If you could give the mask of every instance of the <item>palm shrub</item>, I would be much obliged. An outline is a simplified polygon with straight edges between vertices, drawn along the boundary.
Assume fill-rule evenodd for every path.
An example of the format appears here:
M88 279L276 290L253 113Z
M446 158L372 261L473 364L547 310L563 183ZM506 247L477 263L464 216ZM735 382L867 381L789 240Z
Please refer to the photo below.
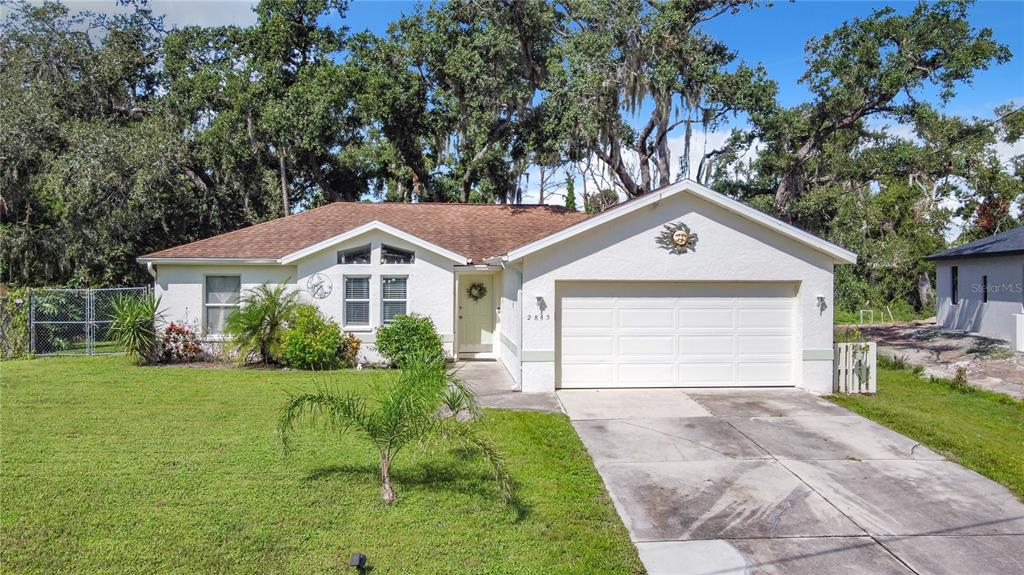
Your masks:
M257 360L265 364L274 364L279 363L282 336L287 324L294 320L301 305L298 292L283 284L268 285L264 284L245 291L239 301L240 305L227 319L225 331L229 341L228 349L236 355L243 364Z
M319 422L326 428L342 433L352 433L362 438L376 450L379 457L380 493L385 504L392 504L396 499L391 472L396 458L409 446L441 441L476 450L490 463L501 496L509 503L514 499L515 486L503 458L491 442L476 432L476 420L461 418L459 412L443 411L452 396L452 387L460 390L458 401L475 403L470 392L445 366L444 360L431 348L413 353L395 381L376 380L372 385L369 397L352 392L342 393L321 386L315 392L292 395L283 409L279 422L282 441L287 450L290 435L300 420Z
M377 329L375 346L379 354L389 363L394 366L403 367L411 358L425 354L444 358L443 344L430 317L413 314L408 315L402 314L394 317L391 322Z
M107 335L115 340L122 348L140 364L154 364L159 357L160 340L158 333L159 299L150 294L140 297L122 295L114 300L112 304L113 319Z

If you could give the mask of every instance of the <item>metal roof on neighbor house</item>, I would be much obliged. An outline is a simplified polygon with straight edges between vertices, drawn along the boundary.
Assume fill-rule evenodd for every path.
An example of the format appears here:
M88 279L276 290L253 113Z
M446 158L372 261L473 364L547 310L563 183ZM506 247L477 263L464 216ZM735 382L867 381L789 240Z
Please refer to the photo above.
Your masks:
M924 259L931 260L968 259L972 258L991 257L1024 254L1024 225L986 238L978 240L928 256Z

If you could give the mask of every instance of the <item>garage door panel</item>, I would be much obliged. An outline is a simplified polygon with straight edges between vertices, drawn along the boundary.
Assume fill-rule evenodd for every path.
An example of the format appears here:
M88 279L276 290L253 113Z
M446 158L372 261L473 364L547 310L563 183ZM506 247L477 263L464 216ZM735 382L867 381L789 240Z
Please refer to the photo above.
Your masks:
M616 366L610 362L606 364L593 363L587 364L574 364L564 363L561 367L562 380L569 383L569 386L586 387L605 387L614 385L614 374Z
M562 387L659 387L792 386L795 361L795 284L689 283L648 282L569 284L560 295L560 383Z
M678 355L683 357L698 356L732 356L735 352L734 335L684 335L678 337Z
M571 326L576 329L603 329L612 330L615 324L615 309L603 309L596 307L582 307L574 308L564 309L562 313L563 326Z
M771 308L738 309L738 323L737 327L744 328L774 328L787 327L791 324L792 318L792 307L777 307Z
M666 356L671 357L675 355L675 344L673 335L665 335L663 336L620 336L618 339L618 355L625 359L636 356Z
M613 356L615 339L612 335L598 336L587 336L577 335L564 337L562 349L563 359L573 358L577 356L583 356L589 358L593 356Z
M734 385L735 375L735 366L731 363L707 363L686 362L678 364L677 369L678 376L677 381L679 386L701 386L705 387L716 386L729 386Z
M742 335L737 338L739 346L738 352L741 356L750 355L780 355L787 358L792 352L792 338L787 335Z
M704 328L711 328L732 329L734 322L734 311L732 308L710 309L691 309L683 308L678 310L678 326L691 329Z
M738 380L740 385L756 386L763 385L792 385L791 363L787 362L766 363L743 363L738 366Z
M618 327L625 329L635 328L640 329L674 329L674 308L661 306L648 308L636 307L634 303L630 302L622 305L618 311Z
M662 363L619 363L618 368L618 384L624 387L669 386L675 384L675 364L670 361Z

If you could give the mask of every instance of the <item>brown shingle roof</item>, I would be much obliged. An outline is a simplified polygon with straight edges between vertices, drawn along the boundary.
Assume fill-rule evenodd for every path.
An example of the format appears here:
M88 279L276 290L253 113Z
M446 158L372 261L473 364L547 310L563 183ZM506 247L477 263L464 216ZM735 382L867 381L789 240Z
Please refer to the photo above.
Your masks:
M339 202L220 235L149 254L145 258L210 258L277 259L376 220L472 259L477 264L487 257L500 255L584 220L589 215L557 206L423 203L353 203Z

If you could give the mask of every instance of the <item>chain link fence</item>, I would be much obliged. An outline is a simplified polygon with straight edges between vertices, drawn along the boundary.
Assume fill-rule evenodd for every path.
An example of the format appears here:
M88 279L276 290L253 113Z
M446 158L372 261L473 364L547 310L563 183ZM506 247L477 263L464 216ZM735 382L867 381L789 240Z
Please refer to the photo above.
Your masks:
M123 353L117 343L109 338L108 332L113 321L114 303L121 297L143 298L149 294L149 287L130 287L126 288L57 288L33 289L29 297L30 352L39 355L89 355Z

